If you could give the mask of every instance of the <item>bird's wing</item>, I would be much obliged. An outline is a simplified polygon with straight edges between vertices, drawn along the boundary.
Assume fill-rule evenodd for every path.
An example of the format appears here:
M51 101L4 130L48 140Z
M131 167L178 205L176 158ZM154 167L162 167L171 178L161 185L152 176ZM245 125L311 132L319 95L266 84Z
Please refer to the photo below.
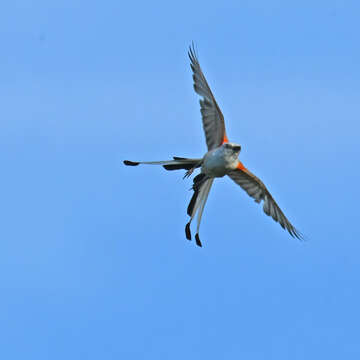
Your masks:
M264 212L269 216L270 216L277 222L285 229L289 232L291 236L299 239L303 239L301 233L291 224L282 211L262 181L248 170L240 163L237 169L228 173L228 176L245 190L249 196L251 196L259 204L262 200L264 201L263 208Z
M208 151L220 146L223 143L228 141L226 134L223 115L218 105L202 71L193 45L189 49L188 53L191 63L190 65L193 72L194 88L196 93L203 97L200 101L201 110L203 125Z

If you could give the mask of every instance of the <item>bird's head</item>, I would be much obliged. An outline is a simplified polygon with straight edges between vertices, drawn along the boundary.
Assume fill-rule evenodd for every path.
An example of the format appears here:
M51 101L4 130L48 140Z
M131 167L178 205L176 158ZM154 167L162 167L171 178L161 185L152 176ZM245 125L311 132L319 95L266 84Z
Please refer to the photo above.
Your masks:
M239 155L241 150L241 146L240 145L235 143L227 142L222 145L224 149L225 152L230 156L237 158Z

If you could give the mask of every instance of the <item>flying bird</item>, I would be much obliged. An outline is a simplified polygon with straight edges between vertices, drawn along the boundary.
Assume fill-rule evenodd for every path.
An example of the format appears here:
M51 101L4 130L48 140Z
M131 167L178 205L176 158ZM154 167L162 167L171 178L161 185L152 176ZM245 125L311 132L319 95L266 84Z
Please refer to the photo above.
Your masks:
M192 186L193 194L187 209L187 213L190 218L185 227L186 239L191 240L190 225L197 212L197 224L195 238L197 246L202 246L199 235L199 229L204 208L214 179L223 177L227 175L258 203L263 202L263 211L281 225L282 228L287 230L292 237L302 239L302 235L288 220L262 181L247 169L238 159L241 149L240 145L229 141L225 130L224 117L201 69L193 43L189 49L188 54L193 75L194 87L195 92L200 96L200 108L208 152L201 158L193 158L173 157L174 160L137 162L125 160L124 164L130 166L136 166L140 164L162 165L167 170L175 170L182 169L187 170L184 177L189 177L197 167L201 169L199 174L194 177Z

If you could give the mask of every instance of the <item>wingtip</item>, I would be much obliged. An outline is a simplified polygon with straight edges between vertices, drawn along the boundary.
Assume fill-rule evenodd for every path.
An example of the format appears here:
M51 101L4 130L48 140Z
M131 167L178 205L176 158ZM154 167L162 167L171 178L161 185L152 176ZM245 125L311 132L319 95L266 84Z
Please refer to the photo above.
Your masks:
M192 63L198 62L197 61L197 57L198 59L195 43L193 40L191 43L191 45L189 45L188 55Z
M192 40L190 45L189 46L189 52L193 52L191 51L195 48L194 41L194 40Z
M139 162L135 162L127 160L124 160L123 163L128 166L136 166L140 164Z
M303 242L307 241L307 239L299 230L295 229L294 234L295 237L299 240Z
M288 231L292 237L298 239L298 240L303 242L307 240L306 238L300 231L293 227L294 228L288 229Z

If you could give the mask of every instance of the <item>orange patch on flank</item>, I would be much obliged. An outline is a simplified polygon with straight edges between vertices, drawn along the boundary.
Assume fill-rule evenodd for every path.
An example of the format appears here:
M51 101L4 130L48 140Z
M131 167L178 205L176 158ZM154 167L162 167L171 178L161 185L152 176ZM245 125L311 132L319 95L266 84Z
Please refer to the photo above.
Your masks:
M237 167L238 170L246 171L247 170L243 164L239 161Z
M223 144L229 142L228 138L227 137L225 133L222 143Z

